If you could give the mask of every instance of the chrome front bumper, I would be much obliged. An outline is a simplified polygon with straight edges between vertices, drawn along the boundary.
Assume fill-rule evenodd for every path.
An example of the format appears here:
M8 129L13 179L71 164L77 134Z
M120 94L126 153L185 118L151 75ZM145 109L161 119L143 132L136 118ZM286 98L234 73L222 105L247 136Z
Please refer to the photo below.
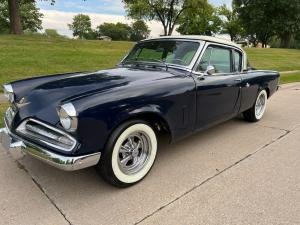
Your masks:
M59 169L67 171L72 171L81 169L89 167L97 164L100 160L101 152L82 156L65 156L58 154L52 152L27 141L23 140L19 137L13 134L6 128L0 128L0 145L9 152L12 156L16 160L20 159L26 155L29 155Z

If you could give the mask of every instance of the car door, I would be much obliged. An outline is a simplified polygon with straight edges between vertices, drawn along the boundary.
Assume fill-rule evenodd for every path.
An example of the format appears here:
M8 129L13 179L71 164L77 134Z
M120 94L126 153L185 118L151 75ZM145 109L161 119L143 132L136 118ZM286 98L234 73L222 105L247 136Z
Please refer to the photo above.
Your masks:
M223 121L236 115L238 112L240 104L240 96L241 78L240 73L241 67L241 58L238 59L240 62L235 62L235 56L237 56L233 48L226 46L214 44L206 44L206 48L202 54L197 65L193 76L195 80L196 86L197 97L196 101L197 105L197 129L202 129ZM209 74L206 71L209 66L213 66L215 70Z

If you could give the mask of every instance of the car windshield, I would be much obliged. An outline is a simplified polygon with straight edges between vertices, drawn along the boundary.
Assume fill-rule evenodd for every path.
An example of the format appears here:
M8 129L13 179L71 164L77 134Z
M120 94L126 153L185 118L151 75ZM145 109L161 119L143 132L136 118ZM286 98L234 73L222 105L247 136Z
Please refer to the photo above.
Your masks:
M158 40L160 41L154 40L156 41L147 41L137 44L125 59L123 63L127 64L128 63L141 62L162 63L175 64L184 66L188 66L191 62L200 45L199 42L186 41L170 40Z

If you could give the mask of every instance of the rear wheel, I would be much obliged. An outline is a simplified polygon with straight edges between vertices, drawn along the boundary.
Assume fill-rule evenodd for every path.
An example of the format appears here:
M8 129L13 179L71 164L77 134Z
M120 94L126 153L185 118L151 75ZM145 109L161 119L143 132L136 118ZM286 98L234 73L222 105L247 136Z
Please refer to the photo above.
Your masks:
M150 170L155 160L157 149L157 139L154 131L146 122L138 120L130 121L123 124L116 129L111 136L109 141L99 163L98 167L101 175L106 181L115 186L122 187L126 187L135 184L144 178Z
M263 116L266 109L267 103L267 94L266 90L261 90L258 94L254 105L253 106L253 107L243 113L244 118L248 121L252 122L256 122L260 120Z

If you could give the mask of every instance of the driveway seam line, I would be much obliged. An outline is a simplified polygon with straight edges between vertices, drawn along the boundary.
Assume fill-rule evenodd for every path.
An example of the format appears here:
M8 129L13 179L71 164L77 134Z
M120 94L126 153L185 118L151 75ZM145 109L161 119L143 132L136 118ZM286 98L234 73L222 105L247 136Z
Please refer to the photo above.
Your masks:
M33 182L44 195L49 201L58 211L63 217L68 224L71 225L72 225L72 224L68 218L67 218L65 213L59 208L53 199L49 196L41 185L30 173L19 161L16 161L16 164L17 162L19 168L23 170L29 175Z
M289 130L285 130L284 129L285 133L272 140L268 143L264 145L255 151L249 154L237 161L227 167L210 177L209 177L200 183L194 186L188 190L171 201L163 205L157 209L140 220L134 223L134 225L137 225L149 218L151 217L158 212L162 210L168 206L172 204L183 197L187 195L201 186L230 169L234 167L238 164L254 155L267 147L272 144L278 141L293 131L294 129L290 131Z

